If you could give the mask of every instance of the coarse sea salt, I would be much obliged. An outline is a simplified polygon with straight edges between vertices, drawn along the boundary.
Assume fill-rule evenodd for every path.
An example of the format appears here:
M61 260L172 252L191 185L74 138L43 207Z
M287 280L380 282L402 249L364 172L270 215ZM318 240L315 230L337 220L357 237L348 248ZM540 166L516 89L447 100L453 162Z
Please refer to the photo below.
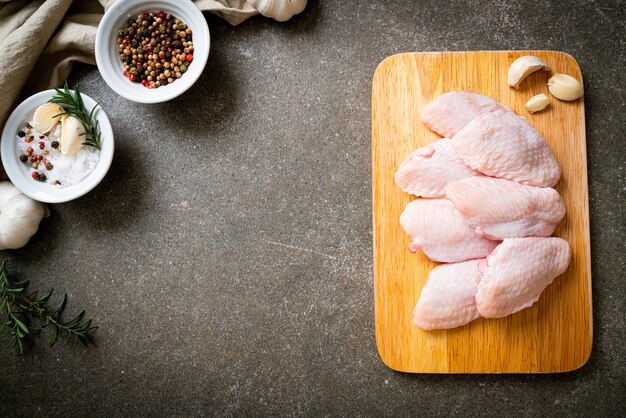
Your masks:
M100 150L94 147L83 145L81 149L74 155L68 156L61 153L60 146L56 149L52 148L52 142L56 141L60 142L61 132L61 125L59 122L54 129L47 137L40 138L44 133L37 132L35 128L31 127L31 132L22 138L16 135L18 146L19 155L25 154L28 148L32 147L36 155L42 154L47 163L53 164L52 170L46 170L43 161L39 163L39 168L35 169L30 166L31 162L28 159L29 171L29 175L33 172L44 173L46 176L46 183L59 188L63 188L77 184L93 172L99 162L100 156ZM33 141L29 143L24 140L30 136L33 136ZM39 145L40 141L44 143L44 149L40 149ZM49 155L43 155L45 150L49 151ZM32 127L32 120L30 124Z

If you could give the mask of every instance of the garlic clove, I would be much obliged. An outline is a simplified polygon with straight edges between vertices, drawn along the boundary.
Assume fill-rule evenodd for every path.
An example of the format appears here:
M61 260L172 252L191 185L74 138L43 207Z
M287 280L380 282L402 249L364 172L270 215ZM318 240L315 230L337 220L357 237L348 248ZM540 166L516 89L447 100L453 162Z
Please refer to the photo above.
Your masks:
M584 92L583 86L577 79L565 74L560 74L556 73L547 81L548 88L551 94L558 99L565 101L570 101L575 100L583 96Z
M525 107L529 112L533 113L538 112L545 109L549 104L549 98L544 94L538 94L527 101Z
M541 69L545 71L550 71L550 68L547 64L537 57L528 55L520 57L517 59L510 65L508 75L508 85L517 89L518 89L523 80L532 73Z
M63 155L70 156L75 154L80 150L85 139L85 129L79 120L72 116L67 116L61 120L62 125L60 145L61 151Z
M31 125L40 133L45 133L50 131L61 119L61 115L64 111L62 107L52 103L45 103L36 109L33 115L33 119Z

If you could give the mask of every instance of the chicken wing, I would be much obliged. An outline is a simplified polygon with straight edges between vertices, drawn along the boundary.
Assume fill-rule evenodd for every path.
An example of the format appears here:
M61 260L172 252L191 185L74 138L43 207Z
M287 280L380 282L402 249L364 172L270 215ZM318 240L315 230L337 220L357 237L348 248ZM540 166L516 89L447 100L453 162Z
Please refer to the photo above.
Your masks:
M421 328L427 330L452 328L464 325L479 317L475 299L480 277L477 267L480 260L472 260L464 262L440 265L432 270L423 288L417 304L414 309L414 323Z
M467 165L489 176L507 179L530 185L542 187L551 187L557 183L561 174L560 168L545 138L530 125L526 119L520 117L511 112L498 111L483 115L474 119L461 130L451 139L455 149Z
M442 94L423 108L420 118L428 128L442 136L451 138L477 116L497 111L505 111L512 112L512 109L486 96L481 95L468 90L452 92Z
M445 262L456 262L485 257L497 246L499 242L486 239L477 235L468 221L454 206L448 199L417 199L408 204L400 217L400 224L412 240L408 250L414 253L420 250L429 258L434 261Z
M481 278L476 296L477 308L481 316L488 318L497 318L509 315L531 306L537 301L545 288L558 276L565 272L570 263L571 251L568 242L558 237L507 238L485 259L478 264L478 268L481 273Z
M445 190L447 185L454 181L469 177L480 175L480 173L468 167L458 155L447 137L433 142L413 152L400 166L394 177L396 184L405 192L418 196L432 198L445 197Z
M559 194L555 189L530 186L507 180L482 176L464 179L449 184L446 190L446 196L455 206L476 228L478 234L490 239L500 240L505 238L533 236L550 236L565 214L565 207Z

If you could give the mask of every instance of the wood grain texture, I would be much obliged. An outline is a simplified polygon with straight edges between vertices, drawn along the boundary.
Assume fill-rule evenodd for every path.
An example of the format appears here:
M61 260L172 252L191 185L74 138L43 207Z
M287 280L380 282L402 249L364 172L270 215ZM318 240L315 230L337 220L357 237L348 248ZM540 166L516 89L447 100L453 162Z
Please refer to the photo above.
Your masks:
M540 57L556 72L569 74L582 81L579 66L570 55L555 51L483 51L476 52L409 53L391 56L380 64L374 75L372 97L372 122L374 257L376 339L380 356L387 366L398 371L428 373L537 373L569 371L580 367L589 359L592 343L592 312L584 101L562 102L549 95L546 84L549 74L540 70L528 77L517 91L507 85L507 74L510 63L520 56L530 54ZM562 169L562 177L556 187L565 202L567 214L554 233L569 242L574 256L569 269L549 286L535 305L509 317L500 319L479 319L461 328L428 332L413 325L412 312L430 270L437 265L422 254L410 254L407 249L409 241L398 222L400 214L413 197L403 192L394 184L393 176L398 167L410 152L438 138L436 134L428 130L419 119L421 109L441 93L463 89L471 89L510 106L521 116L526 117L548 141ZM523 106L529 98L542 92L550 97L550 108L532 115Z

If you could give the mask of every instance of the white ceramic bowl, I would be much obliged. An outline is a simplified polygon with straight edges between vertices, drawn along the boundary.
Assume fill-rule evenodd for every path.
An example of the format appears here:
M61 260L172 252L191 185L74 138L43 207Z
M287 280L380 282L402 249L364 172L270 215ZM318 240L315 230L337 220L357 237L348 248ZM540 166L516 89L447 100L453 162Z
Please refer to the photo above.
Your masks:
M36 108L45 103L55 94L55 90L47 90L29 97L16 108L9 117L3 129L0 145L0 152L4 168L12 183L24 194L38 201L49 203L58 203L73 200L85 194L97 186L107 173L112 162L114 151L114 141L112 127L105 113L99 105L94 116L99 123L101 134L101 147L100 158L96 167L90 174L77 184L63 188L59 188L47 183L35 181L31 178L30 166L19 161L19 154L17 142L17 133L32 116ZM88 96L81 93L86 110L90 112L97 103Z
M162 0L158 1L136 0L117 0L105 14L98 27L95 44L95 50L97 66L104 80L115 92L129 100L141 103L156 103L170 100L178 96L191 87L200 76L204 69L208 58L210 46L210 36L207 23L202 13L191 0ZM118 53L117 40L117 33L120 28L126 27L127 20L145 11L161 11L161 10L176 17L186 24L192 30L194 49L194 59L182 77L165 86L149 89L138 83L131 82L128 78L123 75L124 69Z

